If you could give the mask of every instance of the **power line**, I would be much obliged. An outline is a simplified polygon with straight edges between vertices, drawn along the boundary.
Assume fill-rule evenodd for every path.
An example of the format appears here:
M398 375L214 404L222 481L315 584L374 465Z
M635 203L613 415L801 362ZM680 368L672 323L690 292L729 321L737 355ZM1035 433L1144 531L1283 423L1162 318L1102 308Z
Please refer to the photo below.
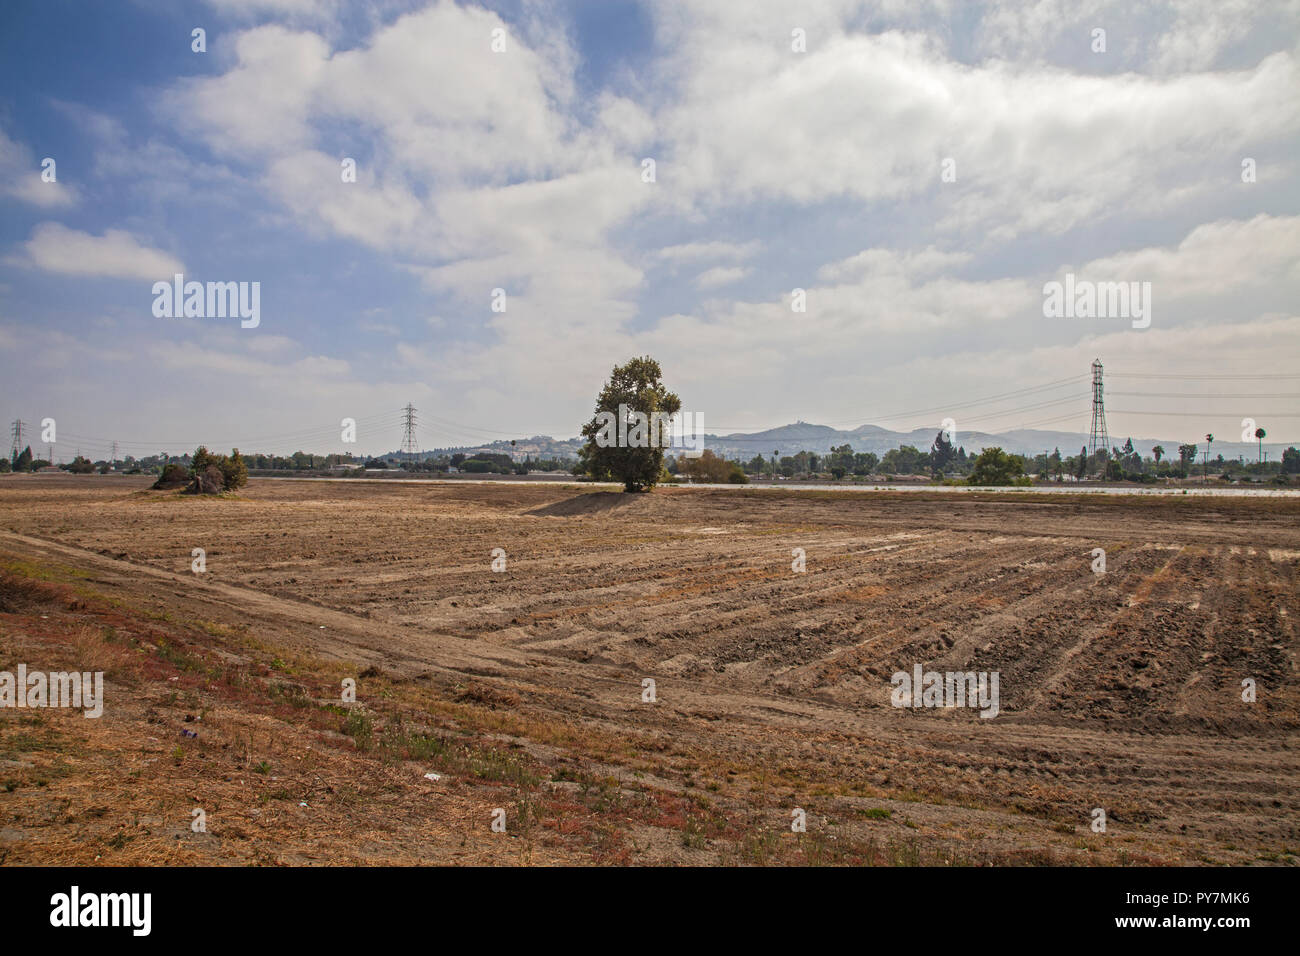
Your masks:
M234 447L253 448L257 443L326 441L340 431L333 426L321 426L316 428L283 433L276 435L242 438L230 443ZM208 440L204 442L191 439L141 440L119 440L121 446L155 449L166 445L186 447L205 443L220 446L227 442ZM401 423L401 419L390 413L383 413L356 420L359 426L367 426L378 429ZM63 432L68 437L107 448L113 443L109 439Z
M1114 415L1172 415L1178 418L1199 419L1211 419L1215 418L1232 419L1237 418L1235 412L1220 411L1124 411L1114 411ZM1280 411L1251 411L1262 419L1300 419L1300 412Z
M925 408L908 410L889 414L868 414L855 419L827 422L828 425L843 424L849 421L861 421L865 420L887 421L941 412L952 412L988 404L1005 399L1054 389L1082 381L1083 377L1078 375L1035 386L1030 386L965 402L951 403Z
M1300 393L1168 393L1140 392L1114 392L1110 394L1127 397L1150 398L1198 398L1202 399L1237 398L1300 398Z
M1244 374L1226 373L1191 374L1166 373L1128 372L1111 372L1112 377L1151 379L1165 379L1187 381L1220 380L1238 380L1243 381L1288 379L1295 380L1300 380L1300 375L1285 373Z

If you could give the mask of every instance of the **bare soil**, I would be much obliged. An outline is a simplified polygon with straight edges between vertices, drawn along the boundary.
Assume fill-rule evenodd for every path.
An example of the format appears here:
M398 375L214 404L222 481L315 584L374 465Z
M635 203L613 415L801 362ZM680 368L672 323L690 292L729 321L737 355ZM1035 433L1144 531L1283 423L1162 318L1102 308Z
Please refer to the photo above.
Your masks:
M0 710L0 862L819 863L1293 864L1300 853L1300 707L1295 620L1300 613L1300 499L833 492L667 488L632 496L578 485L412 484L254 480L235 497L198 498L147 490L147 478L12 477L0 482L0 669L102 669L109 675L104 717L49 710ZM928 670L999 672L1000 714L986 720L972 708L893 708L890 675L920 663ZM343 678L357 680L357 704L339 701ZM207 811L207 833L190 830L193 808ZM794 808L807 812L807 833L790 832ZM1093 573L1093 548L1106 550L1106 574ZM206 571L192 572L192 549L204 548ZM1242 680L1255 681L1258 700L1242 701ZM496 808L505 809L506 833L490 829ZM1097 807L1106 810L1106 832L1090 828ZM655 680L656 701L643 701L643 679ZM494 549L504 550L505 571L493 572Z

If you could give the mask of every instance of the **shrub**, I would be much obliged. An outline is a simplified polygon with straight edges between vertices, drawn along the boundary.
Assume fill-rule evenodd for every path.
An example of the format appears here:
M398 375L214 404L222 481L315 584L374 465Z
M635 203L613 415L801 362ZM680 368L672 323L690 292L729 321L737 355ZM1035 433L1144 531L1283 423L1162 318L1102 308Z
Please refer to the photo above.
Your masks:
M224 491L234 491L246 484L248 479L248 470L245 462L236 447L229 457L223 457L219 465L223 478Z
M216 455L208 451L204 446L200 446L192 456L187 492L193 494L217 494L223 492L232 492L246 484L248 479L247 465L237 449L233 449L230 456Z
M165 464L161 475L151 487L156 490L172 490L185 486L189 481L189 473L185 467L176 463Z
M993 486L1012 485L1017 477L1024 473L1023 461L1019 456L1006 453L999 447L990 447L984 449L975 460L973 468L968 480L968 485L983 486Z
M224 488L224 479L221 468L217 464L208 463L203 470L195 473L187 489L187 493L194 494L219 494Z

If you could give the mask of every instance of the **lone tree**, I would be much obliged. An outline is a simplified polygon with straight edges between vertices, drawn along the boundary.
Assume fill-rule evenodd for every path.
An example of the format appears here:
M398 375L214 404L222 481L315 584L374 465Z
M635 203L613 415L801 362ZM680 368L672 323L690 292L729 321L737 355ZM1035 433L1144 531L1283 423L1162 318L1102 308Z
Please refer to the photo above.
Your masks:
M665 433L662 423L681 410L680 398L662 385L660 363L647 356L632 359L622 366L615 366L597 400L594 418L581 429L587 442L580 452L578 470L597 480L622 482L627 493L649 490L658 482L663 472Z
M1265 430L1261 427L1257 427L1254 434L1257 440L1259 448L1259 460L1262 464L1262 440L1267 434Z

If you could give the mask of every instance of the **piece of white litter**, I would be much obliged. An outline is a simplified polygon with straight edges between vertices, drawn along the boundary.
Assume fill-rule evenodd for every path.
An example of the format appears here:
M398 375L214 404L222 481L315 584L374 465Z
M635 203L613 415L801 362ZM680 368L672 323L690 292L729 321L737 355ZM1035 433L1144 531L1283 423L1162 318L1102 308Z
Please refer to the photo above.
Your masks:
M441 780L441 775L436 773L425 773L424 778L435 782Z
M302 807L308 807L308 803L304 801L305 802L300 802L299 806Z

